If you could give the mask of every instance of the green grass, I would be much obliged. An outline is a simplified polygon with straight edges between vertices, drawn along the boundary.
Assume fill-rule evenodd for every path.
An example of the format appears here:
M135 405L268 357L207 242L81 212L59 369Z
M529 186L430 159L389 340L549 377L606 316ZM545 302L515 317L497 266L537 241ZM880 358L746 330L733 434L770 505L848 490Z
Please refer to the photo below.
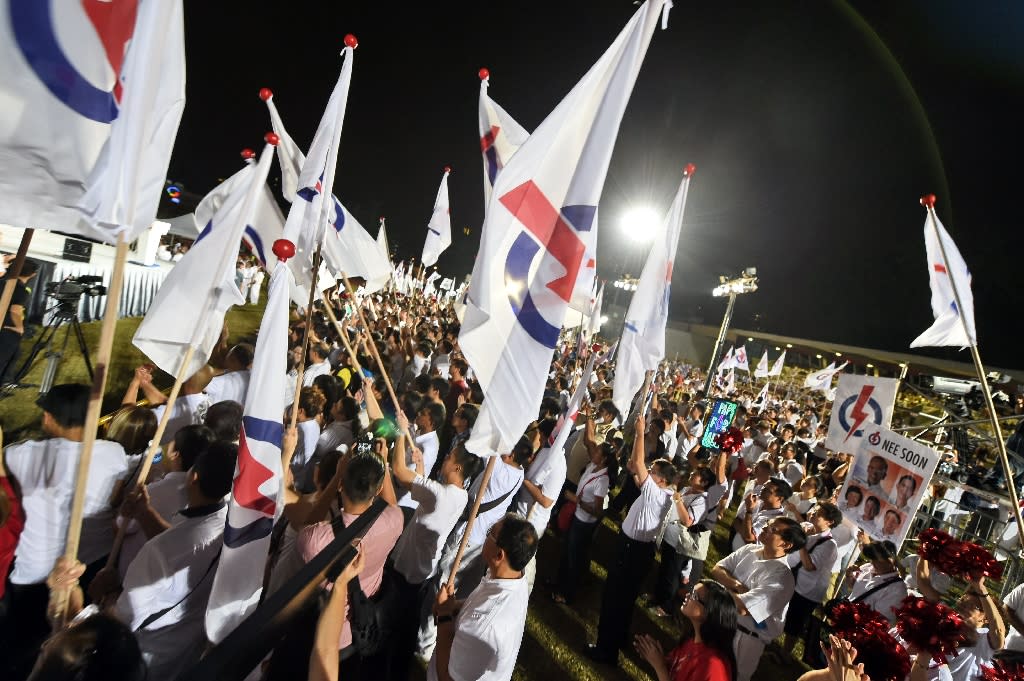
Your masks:
M31 386L16 389L0 397L0 425L3 429L5 443L39 436L40 409L34 404L38 396L38 386L45 370L45 351L39 354L22 382ZM149 360L130 342L141 321L141 317L119 319L116 329L110 367L103 405L103 414L116 410L137 366ZM232 308L226 315L231 343L255 339L264 307L262 303ZM58 368L54 383L90 382L83 358L72 333ZM93 362L99 339L101 322L82 323L83 334ZM22 340L21 351L16 364L19 368L28 356L42 328L36 326L36 335ZM161 389L168 389L173 383L173 377L159 371L154 381ZM59 349L70 326L65 325L57 330L55 337L55 347Z

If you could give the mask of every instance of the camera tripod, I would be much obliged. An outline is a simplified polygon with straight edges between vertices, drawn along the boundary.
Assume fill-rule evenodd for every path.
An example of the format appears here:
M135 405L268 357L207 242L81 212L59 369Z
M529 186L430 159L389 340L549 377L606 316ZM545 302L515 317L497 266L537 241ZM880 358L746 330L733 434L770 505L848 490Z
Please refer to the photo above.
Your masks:
M31 369L39 353L45 348L46 365L39 386L39 393L44 394L48 392L54 383L60 363L65 354L72 331L75 336L91 382L93 375L93 369L84 335L78 315L79 300L60 300L45 313L44 317L49 316L48 320L26 359L18 370L14 379L15 383L27 388L21 382ZM67 324L62 342L59 349L56 348L55 337L60 326Z

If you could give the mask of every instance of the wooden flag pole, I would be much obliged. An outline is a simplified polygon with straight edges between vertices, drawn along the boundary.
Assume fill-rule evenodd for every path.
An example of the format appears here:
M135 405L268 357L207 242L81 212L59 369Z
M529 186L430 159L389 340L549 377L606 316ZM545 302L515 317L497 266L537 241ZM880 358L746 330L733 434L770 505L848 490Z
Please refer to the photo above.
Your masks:
M492 473L499 455L495 454L490 456L481 480L481 484L468 517L466 526L445 587L451 590L454 586L454 581L457 574L468 543L469 536L478 513L483 498L487 490Z
M960 293L950 267L944 243L939 232L934 208L935 198L933 194L921 198L921 202L926 208L930 223L938 245L948 279L953 292L958 314L969 343L971 353L995 439L998 447L999 457L1005 478L1008 496L1011 502L1021 548L1024 550L1024 524L1017 491L1004 440L984 368L977 345L977 341L970 336Z
M76 477L76 484L70 514L64 556L72 561L77 559L81 532L88 475L100 417L115 333L128 248L123 232L118 237L114 267L107 293L106 303L97 352L92 383ZM55 602L55 620L61 624L65 624L69 593L65 590L58 590L54 592Z
M9 309L18 278L21 274L30 244L34 234L34 228L26 228L23 233L16 256L7 272L5 285L0 298L0 320L5 320Z
M300 359L296 380L290 419L289 428L295 428L297 421L297 412L304 373L312 319L312 314L318 282L322 253L322 245L318 244L312 263L312 271L310 288L305 320L305 326L301 348Z

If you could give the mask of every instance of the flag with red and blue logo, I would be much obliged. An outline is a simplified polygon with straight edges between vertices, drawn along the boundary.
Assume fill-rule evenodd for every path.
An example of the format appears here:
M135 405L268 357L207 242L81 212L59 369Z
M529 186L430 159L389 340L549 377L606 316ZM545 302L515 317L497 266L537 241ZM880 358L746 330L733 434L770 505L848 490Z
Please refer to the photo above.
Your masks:
M485 400L466 448L481 456L510 451L538 411L555 347L582 267L585 252L597 252L594 219L621 120L665 1L649 0L636 13L610 47L522 145L497 176L481 232L481 243L469 288L459 343L484 391Z
M219 643L258 605L273 525L281 513L282 474L281 457L287 374L289 301L291 272L288 267L277 267L271 276L267 303L258 334L239 440L237 466L229 503L223 548L208 604L205 621L207 635L212 642Z
M23 227L43 227L114 243L122 232L130 243L154 222L185 100L185 66L182 1L140 2L133 0L58 2L51 0L0 0L0 133L0 222Z
M481 79L478 116L481 151L483 158L485 206L489 202L493 186L501 169L507 164L518 149L529 138L529 133L506 111L489 97L488 92L490 73L487 69L481 69L480 73Z
M613 399L620 412L627 413L634 397L643 384L646 371L656 371L665 355L665 340L674 261L680 236L688 190L694 166L688 165L660 233L654 240L626 314L620 342L613 389Z
M911 343L909 347L926 347L951 346L963 348L977 344L974 316L973 295L971 289L971 276L967 265L952 239L936 215L933 207L929 206L924 231L931 297L931 304L934 323ZM963 309L958 310L958 297Z

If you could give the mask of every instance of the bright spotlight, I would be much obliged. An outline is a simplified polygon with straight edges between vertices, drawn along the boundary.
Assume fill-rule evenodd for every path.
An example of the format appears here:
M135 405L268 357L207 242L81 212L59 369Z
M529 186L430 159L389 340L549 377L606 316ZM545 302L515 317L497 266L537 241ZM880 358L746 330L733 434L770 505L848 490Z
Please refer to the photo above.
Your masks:
M628 210L621 219L621 226L628 238L638 243L648 243L662 226L662 216L651 207L636 207Z

